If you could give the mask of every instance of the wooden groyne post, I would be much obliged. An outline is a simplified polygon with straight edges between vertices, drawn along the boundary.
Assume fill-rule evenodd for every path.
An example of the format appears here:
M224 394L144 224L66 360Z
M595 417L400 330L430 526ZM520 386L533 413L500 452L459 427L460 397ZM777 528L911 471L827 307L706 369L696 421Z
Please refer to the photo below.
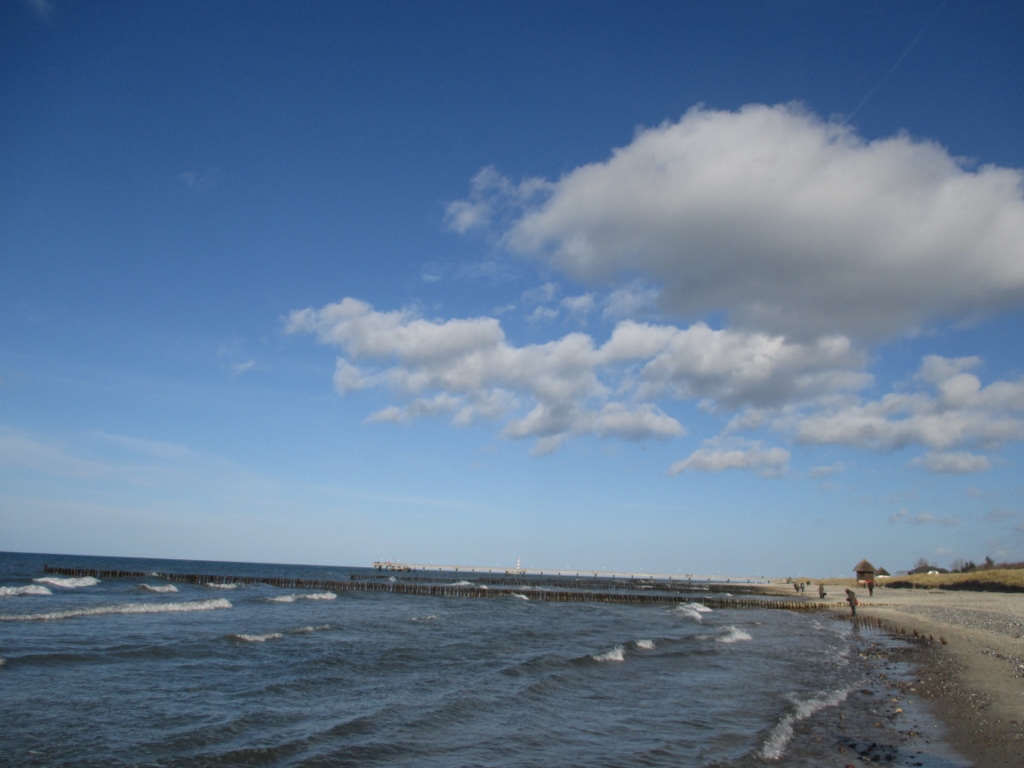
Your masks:
M320 580L214 574L193 574L55 567L47 565L43 568L47 574L104 579L125 578L153 578L165 581L190 584L262 584L281 588L325 590L336 592L376 592L443 597L480 598L506 597L516 595L532 600L547 602L589 602L646 605L674 605L698 602L714 609L733 608L773 609L806 612L843 609L846 604L840 601L793 600L686 593L685 590L668 592L658 591L628 592L623 589L602 590L586 589L550 589L524 588L528 585L483 587L479 586L398 581L357 580Z

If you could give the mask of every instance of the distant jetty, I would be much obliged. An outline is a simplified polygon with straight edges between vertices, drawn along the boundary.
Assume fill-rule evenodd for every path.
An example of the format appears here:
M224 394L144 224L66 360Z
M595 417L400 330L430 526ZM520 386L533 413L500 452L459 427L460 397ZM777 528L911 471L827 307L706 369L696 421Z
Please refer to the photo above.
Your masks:
M709 575L699 574L666 574L650 572L630 572L572 569L551 569L509 568L463 565L409 564L386 560L372 562L372 568L381 571L406 573L419 571L432 572L451 572L471 575L478 574L497 574L531 576L541 576L646 580L676 582L698 582L756 584L768 584L772 581L766 577Z

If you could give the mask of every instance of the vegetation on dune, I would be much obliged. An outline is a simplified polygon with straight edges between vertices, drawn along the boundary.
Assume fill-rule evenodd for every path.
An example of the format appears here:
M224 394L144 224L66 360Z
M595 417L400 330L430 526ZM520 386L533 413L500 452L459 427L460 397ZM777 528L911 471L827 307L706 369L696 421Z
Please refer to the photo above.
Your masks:
M1024 567L992 567L976 569L965 573L916 574L891 578L880 582L887 588L913 588L1013 592L1024 592Z

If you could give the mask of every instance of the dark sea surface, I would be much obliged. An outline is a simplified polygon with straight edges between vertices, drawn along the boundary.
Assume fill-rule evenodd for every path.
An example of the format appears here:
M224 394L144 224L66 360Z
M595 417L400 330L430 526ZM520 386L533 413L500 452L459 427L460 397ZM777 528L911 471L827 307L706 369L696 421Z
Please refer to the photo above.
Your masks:
M688 604L660 606L544 602L512 596L483 599L292 589L263 585L217 586L166 582L155 577L84 579L45 575L42 566L337 580L372 573L367 569L0 553L0 765L37 766L682 766L839 765L832 724L871 674L860 660L866 640L847 621L768 608L706 610L696 593Z

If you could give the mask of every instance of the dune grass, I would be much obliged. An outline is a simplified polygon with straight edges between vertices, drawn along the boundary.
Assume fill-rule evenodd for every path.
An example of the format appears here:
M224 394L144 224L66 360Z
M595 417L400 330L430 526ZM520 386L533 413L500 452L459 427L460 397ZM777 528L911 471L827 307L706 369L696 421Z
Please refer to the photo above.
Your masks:
M1024 569L991 568L965 573L927 574L893 577L878 583L886 588L914 588L1014 592L1024 592Z

